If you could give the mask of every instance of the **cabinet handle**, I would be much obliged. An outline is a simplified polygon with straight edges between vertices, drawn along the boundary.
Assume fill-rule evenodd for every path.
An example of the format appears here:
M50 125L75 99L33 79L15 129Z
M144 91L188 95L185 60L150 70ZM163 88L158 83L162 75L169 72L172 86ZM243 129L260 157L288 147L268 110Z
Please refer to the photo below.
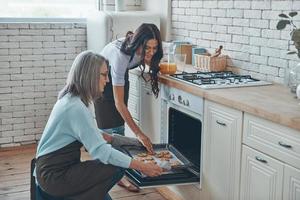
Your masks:
M268 162L264 159L258 156L256 156L255 159L260 162L265 163L266 163Z
M217 120L216 119L216 123L222 126L226 126L226 123L221 122Z
M292 148L292 146L284 143L280 141L279 140L278 144L283 147L290 149Z

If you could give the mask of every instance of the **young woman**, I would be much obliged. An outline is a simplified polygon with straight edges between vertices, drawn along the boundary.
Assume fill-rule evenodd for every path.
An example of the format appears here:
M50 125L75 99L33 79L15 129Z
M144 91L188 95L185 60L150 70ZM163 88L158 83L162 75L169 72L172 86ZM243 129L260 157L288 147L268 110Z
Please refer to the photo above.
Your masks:
M97 100L95 104L96 120L97 118L98 127L106 132L124 135L124 121L125 121L140 141L147 149L149 152L153 152L151 141L143 131L137 126L128 110L127 105L129 88L128 71L129 70L138 66L142 67L142 75L144 74L145 66L148 65L151 84L154 95L157 96L159 92L157 75L159 71L159 63L163 55L160 33L155 24L142 24L134 33L128 32L125 38L110 43L102 50L101 54L108 58L110 65L109 77L111 78L111 82L107 84L102 98Z
M147 149L151 153L153 153L152 143L149 138L137 125L134 121L127 107L129 89L128 70L139 66L142 70L142 77L145 79L143 75L147 64L149 67L149 72L152 91L157 98L159 92L157 75L159 71L159 63L163 55L162 44L159 29L153 24L147 24L143 24L133 33L129 31L125 38L114 41L105 46L101 53L103 55L109 60L110 65L109 78L112 80L107 85L104 91L103 97L95 102L95 110L98 127L105 132L112 134L112 133L124 135L124 120L130 128L135 134L139 140ZM126 179L122 179L119 183L119 185L124 187L131 191L137 192L139 190L129 183Z
M100 96L103 91L106 84L109 83L107 63L103 56L87 51L85 51L77 56L68 75L66 85L60 93L57 101L53 108L37 148L35 174L37 182L36 195L36 199L51 200L61 200L66 199L81 200L86 199L90 200L111 199L107 192L124 176L124 169L128 168L137 169L149 176L156 176L161 174L162 169L156 165L152 164L147 164L133 159L112 147L109 143L113 142L113 137L100 131L97 126L93 109L93 101ZM82 162L80 160L80 149L83 145L90 154L93 160Z

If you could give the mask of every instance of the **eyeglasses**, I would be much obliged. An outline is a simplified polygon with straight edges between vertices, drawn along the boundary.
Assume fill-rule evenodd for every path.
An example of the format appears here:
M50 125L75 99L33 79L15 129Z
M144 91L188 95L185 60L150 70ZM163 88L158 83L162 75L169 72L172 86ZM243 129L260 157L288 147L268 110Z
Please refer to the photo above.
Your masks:
M100 73L100 76L103 76L104 79L108 79L108 72L104 73Z
M100 73L100 75L104 76L102 77L107 77L108 75L108 73Z

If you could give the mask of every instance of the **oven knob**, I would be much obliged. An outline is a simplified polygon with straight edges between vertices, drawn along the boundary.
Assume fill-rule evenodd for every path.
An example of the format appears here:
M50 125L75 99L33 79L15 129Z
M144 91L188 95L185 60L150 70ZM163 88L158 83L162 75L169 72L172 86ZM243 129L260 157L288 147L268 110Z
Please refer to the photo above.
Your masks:
M183 102L181 95L179 95L178 97L178 101L181 105Z
M189 101L190 100L186 100L185 104L186 103L185 105L187 106L190 106Z
M174 94L170 94L169 96L169 100L175 100L175 95Z

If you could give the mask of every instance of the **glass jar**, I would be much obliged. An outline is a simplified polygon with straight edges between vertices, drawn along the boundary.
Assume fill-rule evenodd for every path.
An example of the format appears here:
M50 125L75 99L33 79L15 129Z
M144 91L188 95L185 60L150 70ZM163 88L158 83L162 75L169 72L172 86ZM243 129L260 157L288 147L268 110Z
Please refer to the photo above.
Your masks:
M163 74L175 74L177 70L177 66L175 62L174 55L175 54L167 54L167 56L162 59L162 61L159 66L160 66L160 72Z
M296 66L290 69L289 68L288 75L288 85L292 93L296 93L297 86L300 84L300 64L299 62Z
M159 66L160 66L160 72L163 74L175 74L177 70L177 66L175 62L175 56L174 58L175 49L175 45L171 42L165 42L164 44L163 42L164 55Z

